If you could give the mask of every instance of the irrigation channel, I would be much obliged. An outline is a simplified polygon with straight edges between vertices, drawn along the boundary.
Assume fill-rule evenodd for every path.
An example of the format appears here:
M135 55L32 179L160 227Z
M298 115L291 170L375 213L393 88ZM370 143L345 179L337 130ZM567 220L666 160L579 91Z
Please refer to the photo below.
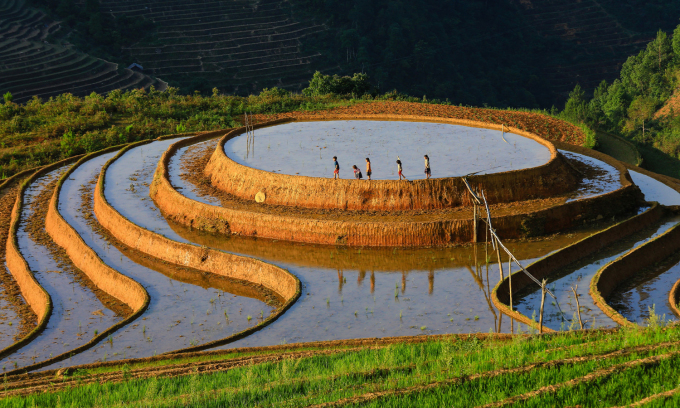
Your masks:
M111 206L131 222L176 242L194 244L271 263L296 275L302 283L301 297L278 320L244 338L215 348L227 348L325 340L424 334L527 331L527 327L501 314L491 302L491 292L500 278L496 256L487 244L424 248L360 247L317 245L211 233L187 227L166 219L148 193L161 155L180 137L133 147L117 159L114 151L89 159L78 166L65 181L59 195L59 213L107 265L143 285L151 301L140 317L90 348L48 368L153 355L220 340L257 324L276 311L282 301L261 287L160 261L121 244L100 225L92 209L95 185L105 163L112 161L105 174L104 195ZM39 281L52 297L54 309L46 329L27 345L2 360L5 370L30 365L86 343L95 334L124 319L131 311L95 289L55 246L36 238L38 199L48 197L64 167L37 179L26 191L18 236L20 249ZM679 216L665 215L660 221L558 272L548 283L569 320L574 309L570 287L578 283L582 313L588 327L608 327L616 325L594 305L587 291L591 277L607 262L663 233L680 222ZM680 259L657 267L629 287L623 287L612 296L612 304L632 322L646 318L646 307L655 303L657 313L672 314L666 304L668 291L680 273ZM168 167L170 182L182 195L199 202L219 206L225 197L211 194L205 187L205 176L196 177L196 171L218 144L215 138L179 149L172 157ZM575 192L559 197L562 202L576 201L612 192L621 186L618 171L607 163L581 154L564 151L571 164L586 174ZM602 219L575 230L538 239L505 242L508 248L525 265L613 225L621 219ZM680 194L644 174L630 172L649 200L668 205L680 205ZM531 149L508 134L487 134L476 128L469 128L474 137L494 137L508 147L519 150L527 166L538 166L549 159L541 149ZM299 173L293 164L310 162L320 150L298 151L297 144L273 166L283 173ZM374 136L387 144L394 130L420 132L419 124L408 122L366 122L361 126L380 126ZM540 303L537 285L515 297L515 309L530 317ZM544 323L554 329L561 329L562 317L549 300ZM320 168L302 166L309 171L327 172L330 150L322 148ZM304 121L297 130L310 140L323 140L323 133L313 132ZM273 164L277 154L259 156L266 134L258 133L256 156ZM422 142L417 140L402 147L401 159L409 158ZM391 150L382 158L387 166L395 152ZM459 170L442 167L441 171L450 175ZM236 137L233 146L238 151L242 137ZM326 128L334 122L319 122Z

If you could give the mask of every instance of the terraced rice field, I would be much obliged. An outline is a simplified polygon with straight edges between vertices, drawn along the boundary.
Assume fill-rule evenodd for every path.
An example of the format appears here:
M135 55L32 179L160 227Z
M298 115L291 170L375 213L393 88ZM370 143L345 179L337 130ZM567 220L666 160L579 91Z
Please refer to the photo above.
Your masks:
M573 188L538 199L493 202L490 211L498 232L518 214L526 214L523 239L502 239L506 247L528 271L545 280L557 300L547 297L542 330L578 329L577 309L587 329L627 327L619 330L531 337L526 342L523 334L540 329L531 316L540 308L539 288L484 239L484 229L477 244L451 245L412 246L328 245L312 242L313 235L271 240L263 235L296 222L327 225L380 223L386 233L402 224L471 222L472 208L464 203L455 208L362 211L333 208L291 207L238 197L222 188L208 163L243 152L223 148L249 137L240 130L178 135L116 147L10 178L0 188L6 209L0 216L7 240L3 253L6 259L0 308L0 363L8 377L2 394L8 404L62 402L96 405L123 400L143 404L187 405L320 404L394 406L466 399L466 405L562 404L564 391L600 380L618 384L641 367L672 373L677 356L677 329L654 326L647 331L634 328L655 319L650 307L674 320L677 312L678 256L653 257L677 245L679 184L587 149L558 140L578 140L579 134L556 135L534 162L527 161L527 150L511 143L523 133L504 134L487 121L485 129L448 126L461 132L446 143L447 133L421 118L419 132L434 132L442 139L431 159L476 142L493 140L498 157L519 157L530 169L517 165L480 176L485 182L557 163L578 176ZM280 124L255 130L255 152L266 151L267 136L292 136L297 127ZM581 222L566 225L560 232L530 235L538 226L559 223L550 214L568 214L575 207ZM324 177L302 177L288 168L268 174L295 183L302 179L325 184ZM355 121L290 123L335 127L339 135L350 134ZM239 219L266 219L270 229L240 229ZM613 404L628 402L632 395L609 395L605 386L600 396ZM411 182L376 180L376 187L411 186ZM640 395L655 395L665 391L655 386L640 385ZM502 391L480 395L470 392L476 385ZM620 280L610 271L625 273L634 265L634 277ZM625 212L611 212L609 196L622 208L633 203ZM11 302L16 289L10 283L20 286L23 302ZM352 143L332 145L350 155ZM123 387L135 383L152 394ZM380 143L381 138L366 137L364 143ZM576 284L580 310L570 288ZM79 365L77 377L65 368ZM66 387L82 390L76 399ZM304 374L304 384L290 370ZM99 382L107 382L107 392L101 392ZM513 388L498 386L512 380Z
M304 39L327 29L321 25L297 20L292 14L290 6L286 1L268 0L255 3L246 0L230 1L202 1L199 6L178 1L149 1L128 0L124 1L101 1L102 12L115 16L144 17L154 22L159 27L153 39L130 47L130 51L137 61L156 76L180 83L187 83L196 78L204 79L220 89L229 92L248 92L255 88L278 86L299 90L306 84L314 71L313 62L319 55L302 52L301 44Z
M116 64L92 57L72 49L61 37L67 34L59 22L50 20L44 13L29 6L22 0L1 0L0 5L0 93L11 92L16 103L26 102L34 96L44 99L66 93L82 96L88 95L93 92L104 94L112 90L147 89L153 86L160 91L168 88L166 83L143 74L120 67Z

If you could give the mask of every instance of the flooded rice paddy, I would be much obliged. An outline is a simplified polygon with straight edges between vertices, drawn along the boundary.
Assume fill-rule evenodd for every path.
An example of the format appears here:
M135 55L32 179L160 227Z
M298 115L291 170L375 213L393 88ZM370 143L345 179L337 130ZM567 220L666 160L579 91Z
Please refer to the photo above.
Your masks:
M51 197L55 182L67 168L62 168L39 178L29 186L24 197L24 205L18 232L18 248L25 258L36 279L51 297L53 309L45 329L28 345L0 361L0 365L6 370L33 364L69 351L87 342L95 335L95 331L102 331L124 318L103 305L90 286L85 284L84 274L75 268L62 257L55 256L55 248L44 235L44 215L35 212L46 209L46 200Z
M371 159L373 179L399 180L396 161L399 156L403 164L403 174L409 179L425 179L423 156L427 154L431 161L432 178L461 176L471 173L486 174L539 166L549 161L550 155L548 148L531 139L514 134L495 130L439 123L421 122L350 120L337 121L294 122L255 130L254 143L249 147L247 134L241 135L230 140L225 144L225 153L235 161L250 167L278 173L314 177L333 177L333 156L338 156L341 178L354 178L352 166L356 165L366 178L366 157Z
M196 244L231 253L254 257L287 269L302 281L302 297L277 321L250 336L219 348L271 345L307 341L428 334L483 332L515 332L528 329L498 312L489 297L500 276L495 253L484 244L443 248L354 248L304 244L212 234L193 230L166 220L147 194L160 156L177 138L132 148L108 168L105 195L110 204L132 222L176 241ZM109 153L85 162L66 180L60 195L60 212L106 264L142 284L150 294L150 305L143 315L94 347L52 367L132 357L144 357L218 340L258 323L276 309L262 293L242 283L159 261L119 244L100 227L92 212L92 195L101 167L117 153ZM307 151L301 157L295 149L283 149L277 172L312 176L315 171L332 174L331 149L344 149L349 157L355 146L369 150L384 143L391 148L372 157L375 178L392 179L391 155L400 154L408 176L421 177L420 170L409 173L406 157L422 168L421 138L428 141L434 176L454 176L481 170L467 165L468 156L457 150L434 149L432 139L452 147L465 145L464 139L474 138L478 144L470 144L469 155L490 151L502 158L504 148L523 156L522 168L543 164L550 158L546 148L522 137L496 131L439 124L411 122L334 121L293 123L282 143L301 142L293 147ZM1 362L6 370L35 363L78 346L125 317L125 313L95 292L46 244L35 238L35 229L27 222L36 210L38 197L50 191L63 168L33 182L26 195L18 243L40 283L51 293L55 309L47 329L35 340ZM576 310L570 287L577 285L586 327L610 327L615 324L594 305L587 291L592 276L609 261L655 237L680 222L680 217L670 216L656 224L562 270L552 278L549 285L568 320ZM615 307L631 320L642 321L648 306L656 303L656 312L670 314L665 299L680 270L678 259L649 271L649 278L630 284L611 299ZM508 242L507 246L525 265L611 225L614 220L604 220L583 229L534 241ZM571 201L609 192L621 187L616 169L598 160L568 152L562 153L590 169ZM168 165L172 184L188 198L218 206L221 199L204 194L183 176L183 159L190 157L189 149L215 146L215 139L178 151ZM680 200L649 177L637 173L633 175L648 199L677 204ZM515 297L515 309L528 316L540 307L538 285ZM548 297L544 321L553 329L568 329L556 304ZM256 131L256 155L260 153L268 131L280 130L288 124ZM387 144L394 132L411 135L409 142ZM321 140L328 144L326 149L301 149ZM302 163L309 175L284 164ZM436 172L434 158L443 152L442 165ZM257 167L249 151L244 164ZM279 140L278 133L271 133L269 143ZM261 163L275 163L274 154ZM338 122L345 126L340 139ZM301 139L290 137L295 129ZM12 333L0 326L4 336ZM349 175L349 166L340 164ZM321 154L318 164L313 154Z

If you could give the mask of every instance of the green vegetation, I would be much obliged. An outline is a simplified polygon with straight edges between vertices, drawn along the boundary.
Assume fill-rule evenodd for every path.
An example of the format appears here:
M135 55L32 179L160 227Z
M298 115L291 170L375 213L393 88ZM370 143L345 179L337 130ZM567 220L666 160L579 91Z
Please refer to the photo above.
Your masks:
M354 103L352 99L332 95L316 96L304 96L277 89L265 89L258 95L239 97L221 95L215 90L212 96L190 95L179 95L176 89L172 88L165 92L137 90L125 92L113 91L106 96L95 94L82 98L64 94L44 102L34 99L23 105L13 104L11 94L5 94L5 103L0 105L0 175L4 178L24 169L46 164L77 154L96 151L108 146L145 139L150 139L173 133L203 131L236 127L244 112L269 114L297 110L316 110Z
M655 113L668 102L678 86L680 78L680 26L677 26L671 39L665 32L659 31L656 38L648 44L646 48L637 55L629 57L622 67L619 78L610 84L603 81L594 92L593 97L589 99L578 84L570 94L561 116L576 121L583 122L594 128L621 135L642 146L643 157L650 156L643 161L654 171L676 177L680 177L678 162L680 155L680 119L671 105L665 115ZM667 156L665 160L659 160L659 154Z
M41 406L110 406L127 405L172 407L179 406L305 406L333 401L342 405L406 406L476 406L517 397L527 400L521 406L609 406L630 403L660 392L676 389L680 366L680 329L675 326L663 327L657 323L645 328L622 329L614 332L569 332L557 335L519 335L510 340L480 340L473 336L458 340L436 339L414 344L403 343L384 346L317 350L294 350L280 355L262 354L212 356L211 361L186 370L179 377L172 374L172 367L197 360L174 357L164 365L154 363L155 370L167 370L167 374L157 374L149 364L147 374L137 366L124 365L94 371L76 370L61 378L50 379L51 387L60 387L60 383L68 381L65 388L18 397L4 398L4 405L8 407ZM100 384L97 376L108 376L110 382ZM555 386L552 392L536 391L548 386ZM115 379L110 375L123 373Z

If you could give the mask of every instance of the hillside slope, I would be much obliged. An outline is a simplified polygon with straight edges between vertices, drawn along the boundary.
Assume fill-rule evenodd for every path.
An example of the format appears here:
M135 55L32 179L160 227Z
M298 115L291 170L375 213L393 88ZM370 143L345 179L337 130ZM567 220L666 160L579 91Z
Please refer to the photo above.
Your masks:
M288 2L277 0L252 1L248 0L208 0L190 3L178 0L158 1L129 0L125 1L101 0L101 11L115 17L124 15L130 18L143 17L154 22L157 29L152 38L131 46L128 50L135 60L152 73L188 90L216 88L231 93L245 93L255 91L264 87L277 86L300 90L307 82L314 71L312 64L320 53L306 53L301 51L301 41L307 37L327 29L323 25L294 20Z
M15 102L24 102L35 96L46 98L64 93L71 93L80 97L94 92L105 93L115 89L133 89L155 87L160 90L166 89L167 85L146 75L126 69L119 68L117 64L102 60L74 50L66 43L60 40L50 42L46 40L58 38L64 34L60 24L49 19L43 12L28 6L21 0L0 0L0 93L12 92Z

